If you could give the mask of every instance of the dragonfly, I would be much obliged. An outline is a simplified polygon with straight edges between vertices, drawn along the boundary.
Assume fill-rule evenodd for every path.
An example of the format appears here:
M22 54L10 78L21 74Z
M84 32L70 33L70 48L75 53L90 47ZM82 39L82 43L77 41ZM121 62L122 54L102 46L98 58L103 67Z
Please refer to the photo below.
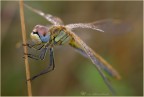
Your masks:
M43 12L39 10L33 8L25 4L26 7L33 12L41 16L53 25L47 26L41 25L37 25L35 26L30 34L31 40L32 38L32 42L31 44L27 43L22 45L27 46L30 48L33 48L40 51L40 53L38 56L31 54L25 54L29 57L38 60L44 60L46 55L47 51L49 51L49 57L50 62L47 67L42 71L36 75L29 79L29 80L33 80L39 76L47 73L53 70L54 70L55 66L54 57L54 47L56 46L63 45L67 44L76 50L81 54L91 60L91 61L94 65L101 76L104 82L113 94L115 93L115 92L111 84L106 76L103 71L107 72L109 75L117 79L120 79L121 77L119 73L105 60L98 54L93 50L77 35L75 33L73 30L79 28L86 29L90 29L95 30L99 32L106 32L104 28L105 24L114 24L115 26L115 22L112 20L111 19L101 20L89 23L77 23L64 25L63 21L58 17L54 16L50 14L46 14ZM39 46L41 47L37 48L35 48Z

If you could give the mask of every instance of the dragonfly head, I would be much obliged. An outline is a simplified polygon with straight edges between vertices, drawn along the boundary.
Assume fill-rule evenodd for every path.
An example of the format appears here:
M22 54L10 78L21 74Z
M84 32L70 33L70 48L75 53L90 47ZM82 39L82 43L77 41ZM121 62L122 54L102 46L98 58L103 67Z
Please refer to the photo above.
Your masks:
M50 38L50 33L48 31L48 27L40 25L36 25L30 35L33 42L37 44L44 43L48 42Z

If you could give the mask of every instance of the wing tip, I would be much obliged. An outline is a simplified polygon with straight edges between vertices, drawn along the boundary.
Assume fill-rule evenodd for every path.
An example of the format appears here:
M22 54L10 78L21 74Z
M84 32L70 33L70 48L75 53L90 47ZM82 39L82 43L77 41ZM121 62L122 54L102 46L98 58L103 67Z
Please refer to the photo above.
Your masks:
M121 80L122 78L118 73L114 75L113 75L117 80Z

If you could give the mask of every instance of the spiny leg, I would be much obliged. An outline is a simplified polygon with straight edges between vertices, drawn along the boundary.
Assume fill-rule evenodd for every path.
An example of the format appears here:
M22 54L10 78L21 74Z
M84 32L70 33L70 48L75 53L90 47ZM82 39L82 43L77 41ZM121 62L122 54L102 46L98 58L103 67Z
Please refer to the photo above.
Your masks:
M46 51L47 53L48 48L43 48L41 51L39 56L33 55L34 54L29 54L23 53L26 55L30 58L37 60L44 60L44 59L46 55Z
M40 59L40 60L43 60L45 58L46 53L49 46L49 42L46 44L45 45L42 45L42 47L38 49L41 50L41 52L39 56L33 55L32 54L25 54L28 55L28 57L33 59L39 60ZM24 45L24 46L27 46L28 44ZM44 49L43 46L45 46ZM51 40L50 40L51 41ZM35 45L34 45L35 46ZM43 48L43 49L42 48ZM42 50L41 49L42 49Z
M43 44L41 47L36 50L41 50L44 46Z
M38 60L41 59L35 55L31 54L24 53L25 56L26 54L29 58L33 59ZM24 56L23 58L25 58Z
M35 50L39 50L40 51L43 47L45 45L43 45L39 48L38 49L34 47L42 44L32 44L26 43L28 44L21 44L24 46L28 46L29 48L33 48ZM32 54L24 53L26 55L30 58L37 60L41 59L42 60L45 58L42 59L37 56ZM25 58L24 55L23 58Z
M37 49L37 48L34 47L42 44L32 44L26 43L28 44L21 44L24 46L28 46L30 48L34 48L36 50L41 50L42 49L44 45L43 45Z
M38 74L27 80L33 80L39 76L47 73L53 70L54 70L55 64L54 63L54 59L53 48L50 48L50 63L47 68L42 71ZM51 68L52 66L52 70Z
M46 55L46 53L48 49L48 47L46 47L42 49L40 54L39 57L41 60L45 60L44 59Z

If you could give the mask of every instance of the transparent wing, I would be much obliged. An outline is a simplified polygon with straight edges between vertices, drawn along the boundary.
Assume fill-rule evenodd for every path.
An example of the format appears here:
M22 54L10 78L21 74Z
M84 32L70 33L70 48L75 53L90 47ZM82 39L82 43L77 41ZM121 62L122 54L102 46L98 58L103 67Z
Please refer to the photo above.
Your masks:
M101 20L90 23L80 23L70 24L66 25L66 27L72 30L78 28L87 28L95 30L102 32L107 32L114 33L112 32L117 33L128 32L131 28L129 23L127 22L123 22L119 20L113 19L104 19L106 20Z
M93 65L94 63L99 73L102 77L104 81L113 94L114 94L114 91L109 81L102 71L100 67L101 62L100 61L100 60L96 58L96 56L100 56L98 55L95 56L95 54L92 49L85 44L77 35L72 32L70 32L71 35L78 44L82 47L84 51L92 62L93 62Z
M59 25L64 23L63 22L59 17L53 16L50 14L46 14L43 12L39 10L33 8L25 4L26 7L32 11L43 17L50 22L55 25Z
M86 28L96 30L102 32L104 32L104 30L100 29L92 23L77 23L75 24L70 24L66 25L67 28L72 30L76 28Z
M111 76L117 78L115 79L120 79L120 76L116 70L105 60L98 54L92 50L92 49L88 47L90 50L92 54L93 52L93 54L95 58L95 60L96 60L100 63L96 64L100 66L98 67L100 67L104 70ZM82 55L87 58L89 58L87 54L83 49L76 41L73 40L68 44L72 47L78 52Z

